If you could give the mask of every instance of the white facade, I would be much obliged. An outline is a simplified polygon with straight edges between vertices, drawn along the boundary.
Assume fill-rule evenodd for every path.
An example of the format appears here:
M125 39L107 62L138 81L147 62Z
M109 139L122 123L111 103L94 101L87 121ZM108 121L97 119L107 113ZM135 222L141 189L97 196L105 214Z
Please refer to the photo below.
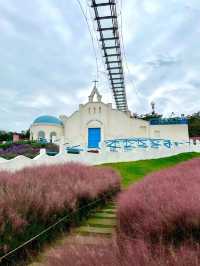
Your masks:
M47 140L48 142L52 142L54 137L56 138L60 138L62 137L64 133L64 129L62 125L58 125L46 124L34 123L36 124L31 125L31 136L30 136L32 140L38 140L41 138L43 138Z
M34 140L38 140L39 132L43 131L47 140L51 140L51 133L54 132L57 139L62 138L65 143L68 143L73 146L78 145L85 148L96 148L101 146L105 140L111 140L123 138L123 139L136 137L169 139L173 141L189 141L188 128L187 124L179 125L150 125L150 123L141 119L132 118L129 113L122 112L112 108L112 104L106 104L101 101L101 96L95 87L89 97L88 103L79 105L79 110L75 112L70 116L68 117L64 115L60 116L61 124L50 124L41 122L37 123L33 123L31 126L31 136ZM95 102L94 100L95 93L97 95L97 99Z

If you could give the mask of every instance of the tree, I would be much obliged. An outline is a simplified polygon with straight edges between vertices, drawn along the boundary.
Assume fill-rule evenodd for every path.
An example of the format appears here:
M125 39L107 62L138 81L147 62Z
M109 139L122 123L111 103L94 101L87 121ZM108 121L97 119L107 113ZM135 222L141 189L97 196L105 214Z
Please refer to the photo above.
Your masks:
M30 139L30 129L29 129L25 131L22 131L20 135L21 135L22 139Z
M162 115L160 114L155 114L157 113L153 114L146 114L141 116L141 118L147 121L151 120L152 119L158 119L162 118Z
M198 112L193 114L187 117L188 118L189 132L190 137L195 137L200 136L200 111Z
M13 132L0 131L0 139L1 143L3 141L12 141L13 137Z

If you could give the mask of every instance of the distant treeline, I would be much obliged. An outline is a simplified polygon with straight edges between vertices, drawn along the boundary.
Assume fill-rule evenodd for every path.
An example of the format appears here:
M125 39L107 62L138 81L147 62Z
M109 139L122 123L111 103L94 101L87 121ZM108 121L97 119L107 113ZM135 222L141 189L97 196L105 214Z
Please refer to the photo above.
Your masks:
M12 131L7 132L7 131L0 130L0 142L7 141L12 141L13 139L13 134L17 133L16 132L10 132ZM23 131L20 133L17 134L19 134L21 139L29 139L30 137L30 131L29 129L25 131Z

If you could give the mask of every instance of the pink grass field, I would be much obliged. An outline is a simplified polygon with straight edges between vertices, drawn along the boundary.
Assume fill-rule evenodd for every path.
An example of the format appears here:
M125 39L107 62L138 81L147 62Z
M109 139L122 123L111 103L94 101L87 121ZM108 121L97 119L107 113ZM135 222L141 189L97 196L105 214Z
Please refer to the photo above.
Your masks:
M149 247L145 242L141 240L135 241L135 244L131 243L123 242L124 248L122 251L121 247L116 244L117 243L114 239L112 244L107 244L105 239L105 244L90 246L92 245L71 245L67 244L61 248L54 249L47 257L43 265L46 266L91 266L199 266L200 256L199 252L200 252L199 248L196 246L185 245L175 250L173 248L169 249L165 249L161 244L152 252L152 247Z
M27 168L16 173L0 172L0 253L3 254L15 246L14 243L19 236L23 236L27 228L35 224L44 228L56 221L64 214L68 212L75 211L79 206L85 202L91 201L100 197L105 193L114 193L120 189L120 177L114 170L106 168L98 168L72 163L63 165L43 166L32 168ZM37 233L32 230L32 234ZM20 244L17 241L16 245ZM28 235L27 238L32 237Z
M136 258L136 265L190 265L200 265L200 172L200 157L192 160L179 164L177 166L148 175L140 182L130 187L126 192L122 193L119 198L118 221L118 230L117 241L119 249L125 259L124 264L126 266L126 260L131 257Z
M133 185L126 191L122 192L118 199L118 210L117 214L118 220L117 232L113 239L113 244L102 247L95 246L91 247L69 247L67 244L64 248L55 251L48 257L47 266L62 266L66 265L70 266L74 265L81 266L171 266L196 266L200 265L200 157L180 164L174 167L151 174L147 176L141 181Z
M119 227L120 233L135 239L141 238L149 242L155 243L161 240L168 242L173 241L178 244L181 241L186 237L186 241L195 232L199 230L200 222L200 159L198 158L187 162L182 163L174 167L151 174L145 177L143 181L132 186L125 192L120 195L119 200L119 207L118 211Z

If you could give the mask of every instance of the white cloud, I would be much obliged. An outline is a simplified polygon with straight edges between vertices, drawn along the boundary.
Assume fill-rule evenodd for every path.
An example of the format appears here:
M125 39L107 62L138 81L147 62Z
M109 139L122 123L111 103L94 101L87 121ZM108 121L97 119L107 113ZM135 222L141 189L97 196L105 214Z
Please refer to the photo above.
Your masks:
M148 101L149 103L153 101L157 101L156 100L161 98L162 97L167 95L167 93L169 98L170 94L178 89L176 85L172 84L170 84L168 85L162 86L155 89L155 90L149 98ZM176 98L175 99L176 101Z
M15 35L17 33L14 26L11 22L11 21L8 20L2 17L0 19L0 32L2 32L8 35Z
M161 5L160 1L156 0L152 1L154 0L148 1L150 0L146 0L144 1L143 2L143 7L146 12L152 15L157 14L155 13L159 12L160 8L160 3Z
M87 26L77 3L73 1L43 0L26 1L6 0L0 0L0 109L0 128L18 130L28 127L33 119L40 114L58 115L62 113L69 115L82 103L86 102L96 75L96 63ZM157 111L167 114L173 111L180 114L198 111L200 104L199 97L195 97L200 93L200 85L199 26L199 0L191 0L189 4L182 0L160 0L122 0L123 5L122 12L124 44L130 72L124 67L126 80L128 104L132 112L143 113L150 111L149 101L155 100ZM114 102L108 79L101 62L100 69L100 80L98 87L105 102ZM83 3L86 9L85 1Z
M48 21L50 24L51 25L47 26L49 29L54 30L63 41L67 44L69 44L68 43L72 37L72 34L70 29L67 23L66 23L61 10L54 4L53 6L50 1L45 0L39 1L41 0L37 0L40 9L41 15L42 17L43 15L44 20Z

